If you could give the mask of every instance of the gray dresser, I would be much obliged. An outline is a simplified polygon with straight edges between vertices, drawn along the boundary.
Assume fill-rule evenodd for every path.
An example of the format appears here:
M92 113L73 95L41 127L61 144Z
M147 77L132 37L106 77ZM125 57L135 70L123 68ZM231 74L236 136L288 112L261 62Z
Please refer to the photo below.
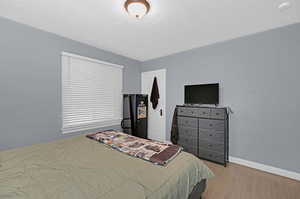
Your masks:
M226 108L213 108L209 107L187 106L177 106L177 111L178 133L179 137L178 141L178 145L181 145L185 151L192 153L200 158L212 161L218 163L223 164L225 167L228 160L228 116Z

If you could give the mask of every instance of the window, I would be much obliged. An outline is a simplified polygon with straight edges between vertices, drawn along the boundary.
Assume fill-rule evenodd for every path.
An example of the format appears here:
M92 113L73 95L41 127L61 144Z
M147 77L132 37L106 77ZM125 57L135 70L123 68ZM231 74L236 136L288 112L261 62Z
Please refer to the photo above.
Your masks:
M122 85L123 67L89 58L62 52L62 81L63 125L62 129L63 133L68 133L83 130L93 129L106 126L119 125L121 121L122 113Z

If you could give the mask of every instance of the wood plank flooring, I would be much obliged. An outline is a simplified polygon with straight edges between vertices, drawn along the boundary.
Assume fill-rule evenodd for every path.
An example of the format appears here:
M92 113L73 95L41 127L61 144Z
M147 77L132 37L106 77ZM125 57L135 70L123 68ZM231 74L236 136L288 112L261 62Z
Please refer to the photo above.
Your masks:
M203 199L300 199L300 182L283 177L271 174L239 165L231 163L226 167L219 165L206 161L204 161L211 170L215 173L215 177L208 181L207 188L203 195Z

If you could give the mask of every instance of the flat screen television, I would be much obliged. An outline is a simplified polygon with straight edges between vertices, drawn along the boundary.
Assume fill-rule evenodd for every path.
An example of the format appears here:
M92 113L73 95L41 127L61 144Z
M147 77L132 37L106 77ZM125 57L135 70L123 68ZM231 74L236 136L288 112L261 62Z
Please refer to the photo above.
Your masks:
M210 84L190 85L186 85L185 88L185 104L211 104L218 105L219 103L219 84L217 83L215 84Z

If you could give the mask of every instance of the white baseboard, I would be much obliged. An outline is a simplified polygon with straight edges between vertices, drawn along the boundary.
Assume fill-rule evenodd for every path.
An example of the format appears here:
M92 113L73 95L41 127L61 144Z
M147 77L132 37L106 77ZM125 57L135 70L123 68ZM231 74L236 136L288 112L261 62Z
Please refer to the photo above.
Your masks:
M277 175L282 176L296 180L300 181L300 174L295 172L290 171L274 167L255 162L229 156L229 162L230 162L238 164L252 168Z

